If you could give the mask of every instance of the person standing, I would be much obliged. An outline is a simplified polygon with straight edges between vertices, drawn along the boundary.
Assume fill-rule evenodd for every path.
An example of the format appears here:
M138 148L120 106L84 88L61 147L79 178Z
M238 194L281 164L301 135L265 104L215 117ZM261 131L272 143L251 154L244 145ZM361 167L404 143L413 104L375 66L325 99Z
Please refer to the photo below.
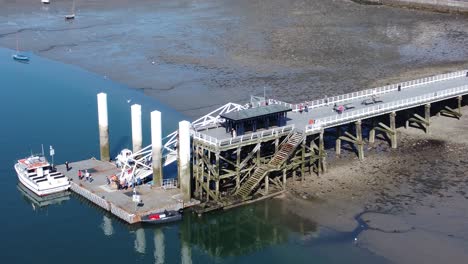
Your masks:
M81 170L78 170L78 175L80 181L82 178L82 174Z
M237 135L236 131L233 127L232 132L232 136L234 139Z
M65 162L66 170L67 171L69 171L69 165L68 161Z

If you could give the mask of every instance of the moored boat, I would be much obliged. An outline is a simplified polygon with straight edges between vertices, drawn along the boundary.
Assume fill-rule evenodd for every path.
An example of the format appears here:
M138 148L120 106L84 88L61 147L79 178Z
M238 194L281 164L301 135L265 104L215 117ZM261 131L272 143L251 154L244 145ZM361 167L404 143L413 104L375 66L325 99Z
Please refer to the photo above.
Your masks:
M33 155L27 158L18 160L14 167L17 173L19 181L30 190L39 196L43 196L67 190L70 186L70 181L64 174L55 170L43 155Z
M182 215L181 212L173 210L169 210L171 211L165 211L161 213L155 213L146 215L141 217L141 222L151 224L160 224L178 221L182 219Z
M50 4L50 0L42 0L40 1L44 4Z
M29 57L25 55L19 54L16 54L12 55L12 56L14 60L26 62L29 61Z

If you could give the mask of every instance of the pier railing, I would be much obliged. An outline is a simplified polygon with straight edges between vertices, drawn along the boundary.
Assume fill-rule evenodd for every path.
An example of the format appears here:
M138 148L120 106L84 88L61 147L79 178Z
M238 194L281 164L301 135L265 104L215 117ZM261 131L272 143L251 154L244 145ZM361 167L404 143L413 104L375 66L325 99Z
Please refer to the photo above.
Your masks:
M378 95L390 92L397 91L399 88L403 90L409 88L419 85L427 84L435 82L447 80L461 77L466 76L468 70L459 71L450 73L432 76L410 81L369 89L351 93L311 101L290 105L294 112L300 111L302 104L302 108L309 107L307 108L311 109L350 100L366 97L373 95Z
M286 126L280 127L258 132L226 139L218 139L208 135L198 132L193 131L193 137L198 140L210 145L218 147L222 146L223 147L228 146L233 144L237 144L254 140L257 140L262 138L267 137L278 135L288 134L294 129L294 125L288 125Z
M347 112L337 115L315 120L314 124L306 126L306 133L317 131L328 127L345 123L356 120L386 113L397 110L401 110L423 104L441 100L449 97L468 93L468 85L458 87L444 90L425 94L420 96L404 99L388 103L380 104L374 106Z

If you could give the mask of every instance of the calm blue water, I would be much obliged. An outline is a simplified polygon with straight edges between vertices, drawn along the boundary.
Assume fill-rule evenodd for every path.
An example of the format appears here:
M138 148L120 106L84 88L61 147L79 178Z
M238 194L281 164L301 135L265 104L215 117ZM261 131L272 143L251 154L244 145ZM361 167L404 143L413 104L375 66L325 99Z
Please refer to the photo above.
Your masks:
M2 97L0 108L1 119L0 140L0 185L2 192L0 206L0 258L2 263L197 263L383 263L383 259L355 246L350 235L337 233L290 214L280 201L270 201L228 211L205 215L200 218L187 214L181 223L159 227L130 226L109 215L73 194L60 198L47 205L47 201L33 201L18 189L16 176L13 167L16 159L26 156L32 151L40 152L42 143L47 151L49 145L53 145L56 151L55 164L99 156L96 94L102 91L108 94L111 154L113 158L120 149L131 146L130 115L130 103L142 104L145 145L149 143L149 113L154 110L162 111L164 135L172 132L185 117L166 106L133 90L72 66L58 63L34 56L29 64L18 63L11 59L12 50L0 49L0 86Z

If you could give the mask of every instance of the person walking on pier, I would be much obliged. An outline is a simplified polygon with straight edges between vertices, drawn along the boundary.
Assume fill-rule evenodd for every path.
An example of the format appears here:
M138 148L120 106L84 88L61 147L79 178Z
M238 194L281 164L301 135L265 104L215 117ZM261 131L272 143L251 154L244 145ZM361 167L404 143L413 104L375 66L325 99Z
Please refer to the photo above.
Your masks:
M69 165L68 161L65 162L66 170L67 171L69 171Z
M81 170L78 170L78 177L80 181L82 178L82 174Z

